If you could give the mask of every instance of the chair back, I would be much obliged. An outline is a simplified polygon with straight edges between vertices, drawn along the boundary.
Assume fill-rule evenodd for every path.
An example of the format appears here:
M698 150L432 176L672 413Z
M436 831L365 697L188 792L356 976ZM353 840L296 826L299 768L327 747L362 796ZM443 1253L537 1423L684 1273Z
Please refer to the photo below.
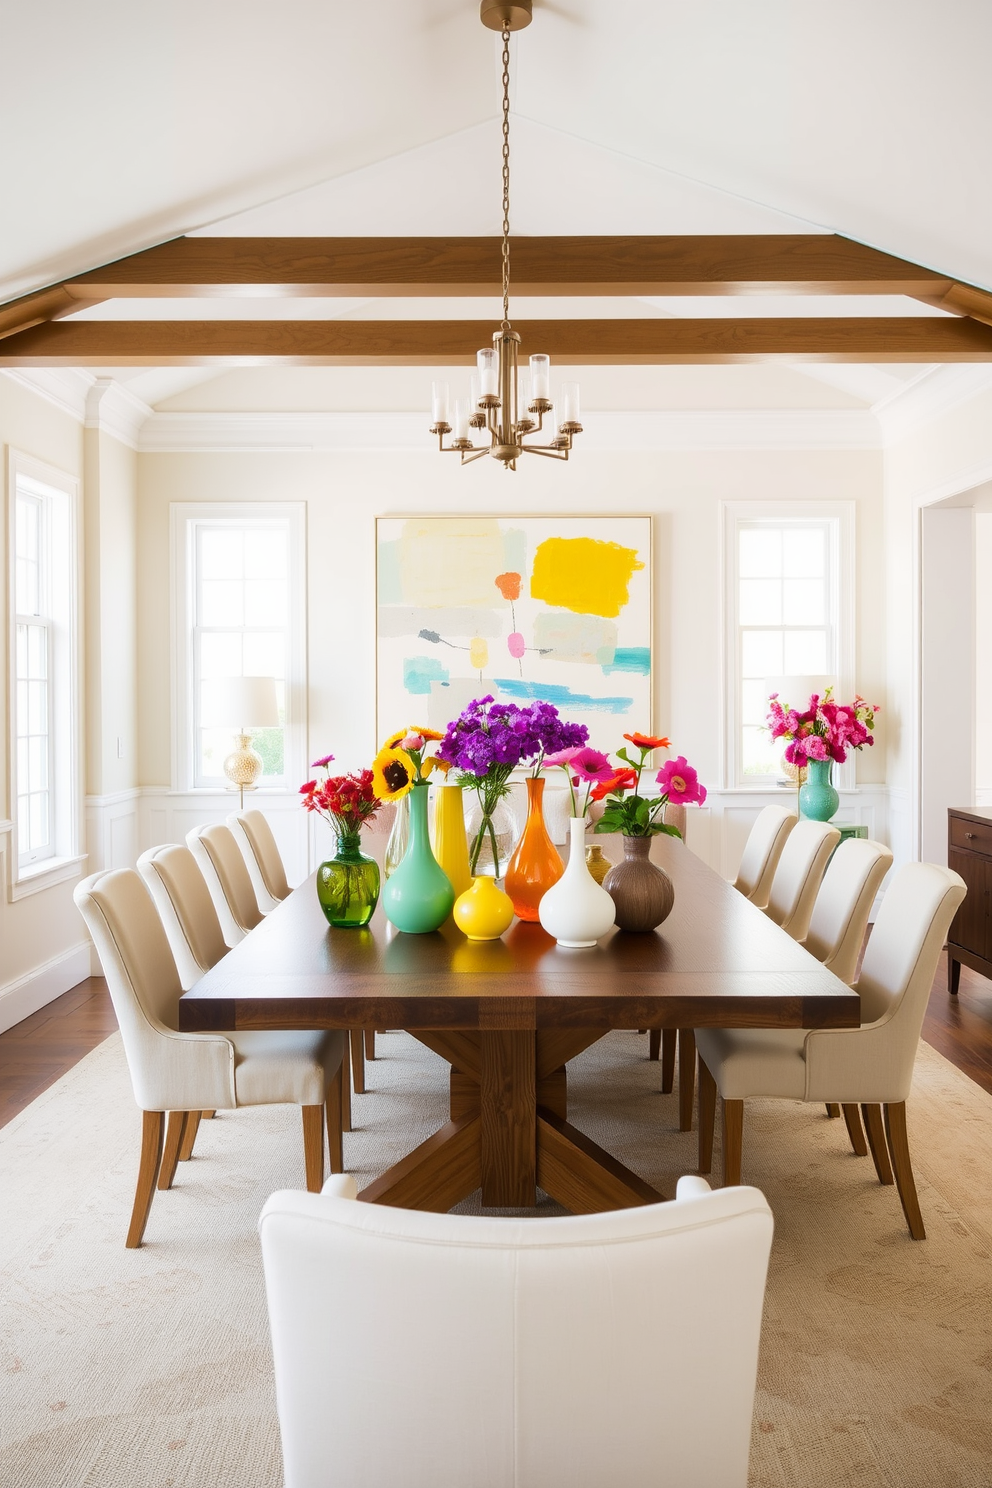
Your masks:
M258 905L244 859L230 829L221 823L194 827L186 836L186 842L205 880L221 926L226 944L231 948L262 921L263 915Z
M139 857L137 867L147 886L163 924L184 991L189 989L227 953L228 948L205 880L190 850L181 845L162 845L149 850Z
M759 814L752 827L743 853L734 887L762 909L766 906L773 877L786 841L797 821L797 817L782 807L768 805Z
M804 947L848 985L852 985L870 913L880 886L893 861L892 851L880 843L862 839L849 839L838 846L831 858L815 901Z
M866 949L861 972L856 985L862 1004L862 1026L885 1019L892 1023L898 1021L900 1036L909 1041L911 1065L915 1053L937 964L951 921L966 893L965 881L954 871L936 864L908 863L897 871L884 897Z
M223 1036L177 1034L178 1003L182 988L163 925L141 876L132 869L99 872L77 884L73 896L97 949L121 1032L135 1098L140 1108L153 1111L221 1108L235 1106L233 1048Z
M745 1488L763 1295L772 1233L771 1211L757 1189L732 1188L663 1204L577 1217L519 1220L425 1213L358 1203L346 1197L283 1192L269 1198L259 1221L287 1488L325 1488L330 1479L374 1488L599 1488L657 1488L659 1481L703 1488ZM335 1179L326 1186L345 1193L349 1180Z
M766 911L767 915L798 941L804 940L808 930L814 904L831 854L840 840L840 832L829 824L810 820L801 820L794 826L785 843L773 878Z
M228 815L227 822L242 851L258 904L266 912L288 897L290 890L281 856L269 823L261 811L251 810L243 813Z

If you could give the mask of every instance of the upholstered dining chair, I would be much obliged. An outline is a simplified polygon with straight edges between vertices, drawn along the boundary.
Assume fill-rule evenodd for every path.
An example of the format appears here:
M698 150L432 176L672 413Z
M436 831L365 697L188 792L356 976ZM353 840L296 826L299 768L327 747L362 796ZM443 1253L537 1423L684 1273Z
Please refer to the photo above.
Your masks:
M182 987L162 924L142 877L132 869L99 872L78 883L73 896L97 949L119 1023L136 1103L143 1112L140 1164L126 1246L135 1249L141 1242L156 1187L170 1188L184 1140L188 1113L264 1104L295 1104L302 1107L307 1189L319 1191L323 1178L325 1120L332 1171L341 1171L341 1088L344 1039L340 1032L279 1032L259 1031L200 1034L177 1032L178 1003ZM169 1132L163 1148L166 1111L170 1113Z
M266 914L289 896L290 890L283 861L269 823L263 813L256 809L227 816L227 825L234 835L244 858L259 907Z
M744 849L734 887L760 908L764 908L768 901L772 880L788 836L797 822L797 817L781 806L767 806L758 815L752 827Z
M150 849L139 857L137 866L152 896L166 932L184 991L189 990L229 949L224 939L216 909L205 879L191 850L184 846L169 844ZM342 1079L342 1123L344 1132L352 1131L351 1081ZM181 1160L186 1160L192 1153L198 1121L190 1115ZM358 1055L362 1055L363 1030L352 1030L350 1034L353 1062L357 1043ZM364 1061L361 1080L355 1083L356 1093L364 1093Z
M228 948L237 944L265 918L258 904L245 861L230 828L221 823L194 827L186 836L186 842L207 884Z
M785 843L774 874L764 912L794 939L801 942L806 938L814 905L831 855L840 841L840 831L828 823L802 819L794 825Z
M774 1221L763 1195L752 1187L711 1193L703 1179L682 1178L675 1202L581 1216L522 1220L427 1213L356 1203L351 1178L331 1178L319 1196L281 1191L268 1199L259 1220L286 1488L325 1488L330 1480L379 1488L605 1488L656 1488L661 1481L685 1488L746 1488L763 1294Z
M697 1029L695 1035L699 1056L699 1168L704 1173L711 1169L717 1092L722 1102L724 1183L734 1185L740 1182L744 1101L751 1097L777 1097L802 1101L860 1105L879 1182L887 1184L895 1180L912 1238L926 1238L907 1143L906 1107L924 1015L939 955L952 919L967 890L962 879L951 870L932 864L910 863L899 869L884 897L855 986L862 1003L862 1026L851 1029L781 1030Z

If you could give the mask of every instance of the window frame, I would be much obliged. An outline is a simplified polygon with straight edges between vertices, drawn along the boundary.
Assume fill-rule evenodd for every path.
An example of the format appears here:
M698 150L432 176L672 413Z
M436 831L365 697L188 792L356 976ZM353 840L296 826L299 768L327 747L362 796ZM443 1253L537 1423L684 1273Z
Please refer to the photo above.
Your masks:
M772 776L743 776L742 725L741 627L739 621L740 571L740 528L758 523L785 526L802 522L829 523L831 601L835 614L836 666L838 697L853 698L855 686L855 536L856 502L848 500L832 501L779 500L766 502L728 501L721 503L722 527L722 599L724 613L722 671L722 766L723 788L730 791L767 793L778 788ZM845 764L835 768L834 782L841 790L855 789L856 771L853 753Z
M8 446L7 471L7 629L8 685L7 689L8 793L12 814L11 849L8 855L7 894L11 902L75 876L84 862L81 810L80 624L79 479ZM18 767L17 630L20 622L45 625L48 673L49 839L44 849L28 854L21 851L18 826ZM41 614L36 617L17 613L16 548L16 502L20 493L38 500L41 510Z
M172 790L204 796L228 791L227 783L197 783L197 670L194 640L197 540L199 527L226 524L237 528L276 521L286 525L289 555L289 598L287 675L285 679L284 784L276 786L262 785L254 794L289 794L295 792L297 783L305 778L307 707L306 609L307 605L306 504L302 502L236 502L208 503L170 502L172 696Z

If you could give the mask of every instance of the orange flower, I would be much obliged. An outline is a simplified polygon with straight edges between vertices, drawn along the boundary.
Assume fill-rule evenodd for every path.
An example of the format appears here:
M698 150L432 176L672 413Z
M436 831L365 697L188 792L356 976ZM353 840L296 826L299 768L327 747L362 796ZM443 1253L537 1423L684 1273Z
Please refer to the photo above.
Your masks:
M662 748L671 748L671 743L667 737L661 737L647 736L636 732L632 734L623 734L624 738L635 745L638 749L647 751Z
M637 782L637 773L632 769L621 769L608 779L600 781L594 786L591 792L591 800L600 801L612 794L619 794L636 786Z
M518 572L507 572L496 576L494 582L504 599L511 601L519 599L521 591L522 577Z

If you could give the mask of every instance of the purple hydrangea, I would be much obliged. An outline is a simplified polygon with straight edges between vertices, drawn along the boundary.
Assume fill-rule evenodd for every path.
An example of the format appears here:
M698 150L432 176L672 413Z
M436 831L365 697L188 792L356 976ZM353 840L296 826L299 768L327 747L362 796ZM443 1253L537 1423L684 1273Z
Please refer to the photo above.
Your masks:
M481 779L493 766L515 768L519 765L541 760L545 754L585 744L588 738L586 725L569 723L560 718L557 708L539 700L524 707L511 703L496 702L491 694L470 703L458 718L450 722L438 752L441 759Z

